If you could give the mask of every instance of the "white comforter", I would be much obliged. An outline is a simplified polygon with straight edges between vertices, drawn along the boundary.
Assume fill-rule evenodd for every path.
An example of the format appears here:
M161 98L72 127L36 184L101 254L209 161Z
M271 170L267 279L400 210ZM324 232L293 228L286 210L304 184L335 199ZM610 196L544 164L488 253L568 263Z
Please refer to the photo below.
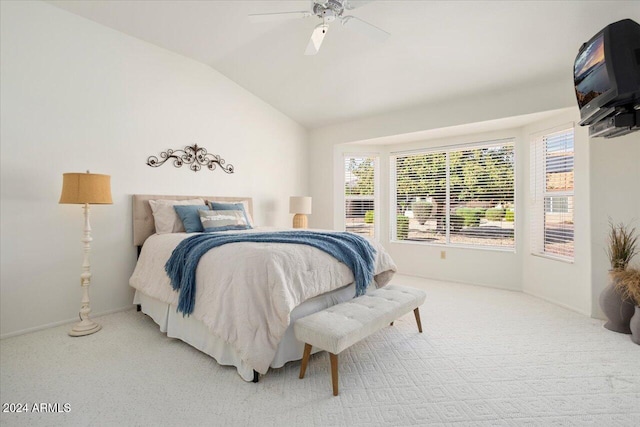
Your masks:
M290 313L297 306L309 298L340 288L353 282L354 278L349 268L325 252L307 245L272 243L257 243L243 242L225 245L211 250L202 257L196 272L196 301L192 316L202 321L213 333L233 346L243 361L260 373L266 373L282 337L290 322ZM130 282L131 286L158 300L177 306L179 294L172 289L164 267L174 248L190 234L182 233L152 235L145 243ZM378 287L385 285L396 271L395 263L378 242L371 241L377 251L375 273L375 282ZM243 232L257 232L274 231L274 228L260 228Z

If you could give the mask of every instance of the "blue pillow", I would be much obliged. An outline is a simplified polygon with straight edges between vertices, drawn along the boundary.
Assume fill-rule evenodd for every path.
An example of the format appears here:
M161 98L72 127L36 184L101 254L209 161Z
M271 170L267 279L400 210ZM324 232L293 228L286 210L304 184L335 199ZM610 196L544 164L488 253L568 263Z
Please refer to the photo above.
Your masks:
M174 205L174 209L182 222L187 233L202 232L204 231L201 221L200 222L199 210L209 210L208 206L204 205Z
M252 227L245 210L244 204L240 202L239 203L217 202L213 201L209 201L209 205L211 210L219 211L220 210L234 210L241 211L244 215L248 229L251 229Z

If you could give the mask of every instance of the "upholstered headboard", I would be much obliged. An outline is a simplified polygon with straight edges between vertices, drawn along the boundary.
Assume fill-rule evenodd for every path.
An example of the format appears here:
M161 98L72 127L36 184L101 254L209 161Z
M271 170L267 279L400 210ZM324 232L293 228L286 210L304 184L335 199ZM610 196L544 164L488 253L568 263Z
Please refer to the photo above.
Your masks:
M209 196L195 196L173 195L133 195L133 242L135 246L142 246L146 239L155 233L155 224L150 205L148 201L161 199L168 200L182 200L200 198L207 200L225 202L245 202L248 206L249 214L253 217L253 206L251 197L231 197Z

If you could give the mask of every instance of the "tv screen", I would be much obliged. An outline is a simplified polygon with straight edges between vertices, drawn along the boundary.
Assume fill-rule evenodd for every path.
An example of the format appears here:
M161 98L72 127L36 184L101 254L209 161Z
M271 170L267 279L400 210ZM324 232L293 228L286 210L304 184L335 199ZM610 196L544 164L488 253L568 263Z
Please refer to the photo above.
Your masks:
M581 52L575 62L574 69L574 78L577 100L580 108L581 108L600 95L611 89L611 84L607 70L605 59L604 38L603 34L600 34Z

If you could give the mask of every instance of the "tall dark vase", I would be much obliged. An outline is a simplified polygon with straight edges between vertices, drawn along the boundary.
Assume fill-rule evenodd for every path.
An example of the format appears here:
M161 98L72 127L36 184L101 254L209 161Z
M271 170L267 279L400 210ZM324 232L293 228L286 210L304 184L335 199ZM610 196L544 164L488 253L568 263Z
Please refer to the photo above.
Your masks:
M636 344L640 345L640 306L635 306L635 313L632 318L630 322L631 336L631 340Z
M615 288L614 283L610 283L601 293L599 299L600 306L608 320L604 327L612 331L627 334L631 334L630 323L631 317L634 315L635 307L632 303L627 300L623 300L620 294Z

